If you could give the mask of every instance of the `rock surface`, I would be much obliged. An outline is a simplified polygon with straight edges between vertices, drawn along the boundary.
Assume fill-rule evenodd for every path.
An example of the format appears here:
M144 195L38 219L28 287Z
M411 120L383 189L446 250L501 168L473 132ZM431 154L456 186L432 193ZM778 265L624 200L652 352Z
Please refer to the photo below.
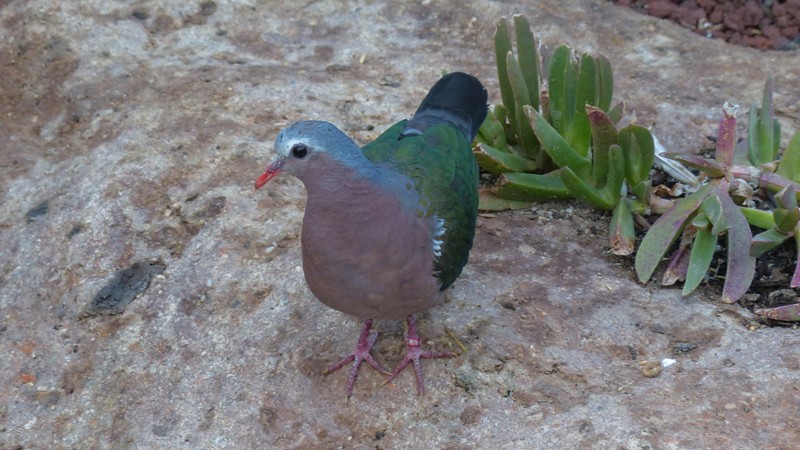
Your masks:
M345 400L345 375L319 373L354 344L359 323L313 300L300 271L299 233L305 197L301 183L284 176L256 194L251 184L271 158L271 141L282 126L297 119L330 119L362 143L372 139L389 124L410 114L442 70L467 70L485 81L492 97L498 99L491 37L497 17L524 12L546 42L609 55L615 70L617 93L672 151L707 148L724 100L746 105L758 99L767 73L775 76L777 112L786 135L797 129L800 115L800 60L795 52L765 52L732 46L601 1L579 0L567 7L553 0L522 6L484 0L456 8L445 2L319 2L294 6L279 2L33 1L0 3L0 233L0 448L577 448L705 448L794 447L800 439L798 335L795 329L753 327L746 309L718 304L712 292L682 299L678 290L637 284L629 261L610 258L605 245L605 217L577 204L541 205L535 210L481 218L471 261L444 304L420 319L420 331L437 349L454 345L448 330L468 348L458 359L424 362L428 395L416 398L411 371L386 387L377 373L363 370L350 403ZM383 322L375 356L390 367L403 353L400 323ZM117 315L84 315L99 293L144 290L131 302L110 300ZM653 377L652 361L676 360Z

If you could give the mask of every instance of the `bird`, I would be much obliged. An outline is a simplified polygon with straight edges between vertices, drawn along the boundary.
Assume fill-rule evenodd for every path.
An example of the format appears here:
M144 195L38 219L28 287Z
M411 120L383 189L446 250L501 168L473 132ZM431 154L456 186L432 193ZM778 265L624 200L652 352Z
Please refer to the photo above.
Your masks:
M476 77L462 72L453 72L440 78L430 90L410 120L402 120L391 126L372 142L361 148L341 130L329 122L313 120L295 122L281 131L275 139L274 149L278 156L257 180L254 186L259 189L281 172L296 176L306 186L307 198L301 233L302 271L312 294L326 306L364 320L355 350L322 373L327 375L351 363L346 396L351 397L359 369L364 362L387 377L386 383L391 382L409 363L414 367L417 393L425 392L420 360L454 357L452 353L423 350L416 324L416 316L438 304L446 291L461 274L473 245L478 208L478 169L471 144L487 114L487 91ZM373 327L374 320L405 320L407 325L404 334L407 354L390 373L370 353L379 333Z

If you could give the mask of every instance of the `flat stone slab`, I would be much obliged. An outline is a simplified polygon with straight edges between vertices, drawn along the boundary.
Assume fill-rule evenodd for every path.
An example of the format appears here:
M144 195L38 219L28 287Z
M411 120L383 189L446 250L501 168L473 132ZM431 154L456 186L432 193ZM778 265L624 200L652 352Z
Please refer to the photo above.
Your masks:
M363 368L350 401L345 395L346 373L320 374L354 345L360 323L317 302L306 288L300 267L299 237L305 193L299 181L282 176L255 194L252 184L272 157L271 143L280 128L297 119L327 119L364 144L396 120L408 117L442 71L465 70L480 77L498 101L492 38L497 18L523 12L550 47L565 41L578 50L606 53L615 69L617 95L672 151L696 151L710 145L724 100L745 105L758 99L767 74L775 76L777 113L786 137L800 125L800 60L797 53L761 52L709 40L677 26L599 1L544 1L522 6L481 0L466 6L427 1L396 4L325 2L289 6L281 2L61 2L41 0L0 5L0 341L0 448L577 448L790 448L800 443L800 367L797 329L758 327L744 308L719 304L712 289L684 299L678 290L637 284L629 260L609 256L606 241L607 216L574 202L482 217L470 263L443 303L418 321L427 346L461 352L457 358L423 362L428 393L418 398L410 371L387 386L376 372ZM381 321L374 356L389 367L403 355L402 323ZM647 363L675 360L655 377Z

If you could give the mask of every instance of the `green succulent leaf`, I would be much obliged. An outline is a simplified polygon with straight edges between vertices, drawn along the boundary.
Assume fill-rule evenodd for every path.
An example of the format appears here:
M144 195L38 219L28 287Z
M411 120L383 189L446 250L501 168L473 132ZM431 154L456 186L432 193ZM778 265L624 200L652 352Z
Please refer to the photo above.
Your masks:
M797 131L791 138L780 160L776 173L781 176L793 181L800 181L800 131Z
M507 56L508 75L515 100L516 110L513 117L516 131L519 142L519 150L526 156L533 159L536 159L540 150L539 143L528 120L523 108L531 104L530 96L518 62L510 52Z
M779 208L773 211L773 214L775 222L775 229L782 233L791 234L794 232L800 220L800 211L797 207L790 210Z
M771 228L754 236L750 247L749 254L753 257L757 257L777 247L790 238L792 234L783 233L775 228Z
M574 102L571 107L575 109L572 115L572 122L567 124L567 133L564 135L567 140L576 151L583 156L587 156L591 143L590 123L587 114L586 106L596 102L598 78L596 61L592 55L586 53L581 56L577 69L577 81Z
M702 204L700 209L694 216L690 222L691 226L698 229L701 228L705 228L709 227L711 223L709 220L708 216L704 213L702 209Z
M649 280L665 254L675 241L689 220L696 212L705 198L709 195L710 185L704 185L695 192L679 200L653 224L641 242L635 258L635 269L640 282L645 283Z
M498 79L502 101L508 111L515 111L514 97L508 75L507 60L507 56L512 50L512 43L511 34L509 28L509 21L504 17L498 21L494 39L496 63L497 67Z
M604 210L612 210L618 203L620 199L620 191L624 177L624 161L622 156L620 147L615 144L609 148L608 155L609 167L606 178L602 180L587 180L578 176L568 167L561 168L561 179L564 184L575 197L580 199L591 205ZM591 181L596 183L594 186L586 182Z
M759 165L774 161L777 157L780 135L780 124L774 117L773 94L773 79L770 75L765 83L760 110L754 103L751 107L749 117L748 129L749 135L748 134L749 153L751 161L754 165Z
M508 173L502 174L497 186L493 188L492 193L497 196L502 198L519 201L540 202L569 199L573 197L560 179L558 172L551 172L546 174Z
M612 210L616 204L614 200L605 189L597 189L587 184L583 178L579 177L568 167L561 168L561 179L563 183L575 197L595 207L606 210Z
M487 144L480 143L474 148L474 153L479 165L484 169L493 174L498 175L505 172L532 172L538 169L534 161L516 153L512 153L504 152L494 148Z
M566 136L569 125L573 121L574 107L574 100L576 81L576 74L570 49L565 45L559 45L550 56L548 83L549 107L550 120L553 128L559 132L562 136Z
M725 214L723 214L722 205L718 196L710 196L705 199L701 205L701 210L712 226L710 231L713 235L718 236L728 228Z
M610 224L609 239L610 250L613 254L623 256L631 255L635 247L635 234L632 214L627 201L623 199L617 203L613 211Z
M607 110L608 115L612 120L615 124L619 122L625 113L625 102L620 102L609 110Z
M557 130L546 121L542 115L529 106L525 108L525 112L543 148L554 162L560 167L570 167L575 173L585 177L589 175L591 167L590 162L574 150Z
M490 111L480 128L475 140L479 143L484 143L489 145L502 152L507 152L508 149L503 126L497 119L495 114L491 111Z
M516 14L513 18L517 44L517 51L520 68L530 97L530 104L537 110L539 106L539 95L540 89L539 80L541 71L537 40L531 30L530 24L524 16Z
M685 281L682 293L685 297L694 291L704 279L712 261L718 238L719 237L707 228L699 228L695 236L693 243Z
M649 179L641 182L631 187L631 191L633 194L640 202L649 203L650 195L652 191L651 181Z
M771 229L775 224L772 212L752 208L742 207L740 209L748 224L764 229Z
M650 171L653 165L655 154L655 148L652 135L647 128L637 125L629 125L619 131L618 139L625 158L626 180L630 186L634 186L646 180L649 187L649 177Z
M611 64L607 57L599 54L596 59L598 82L597 96L594 105L605 111L610 112L611 105L613 94L613 74ZM615 124L618 120L614 120Z

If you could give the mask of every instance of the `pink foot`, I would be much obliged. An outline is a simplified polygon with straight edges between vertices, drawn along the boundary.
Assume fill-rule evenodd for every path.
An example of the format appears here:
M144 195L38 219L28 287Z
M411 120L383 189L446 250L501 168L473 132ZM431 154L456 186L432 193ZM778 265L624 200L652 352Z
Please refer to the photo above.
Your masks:
M353 363L350 370L348 378L347 389L348 399L352 394L353 386L357 378L359 369L362 363L366 361L369 365L379 372L386 374L390 373L380 365L373 357L370 353L371 348L377 339L378 333L376 330L371 330L373 319L365 319L358 342L352 354L344 358L324 371L322 375L327 375L341 368L352 361Z
M394 369L386 382L387 383L391 382L409 363L412 363L415 371L418 395L424 393L424 383L420 363L421 358L437 359L457 356L449 352L434 352L421 349L421 341L417 332L414 315L410 315L407 319L408 328L405 334L407 346L407 353L404 358Z

